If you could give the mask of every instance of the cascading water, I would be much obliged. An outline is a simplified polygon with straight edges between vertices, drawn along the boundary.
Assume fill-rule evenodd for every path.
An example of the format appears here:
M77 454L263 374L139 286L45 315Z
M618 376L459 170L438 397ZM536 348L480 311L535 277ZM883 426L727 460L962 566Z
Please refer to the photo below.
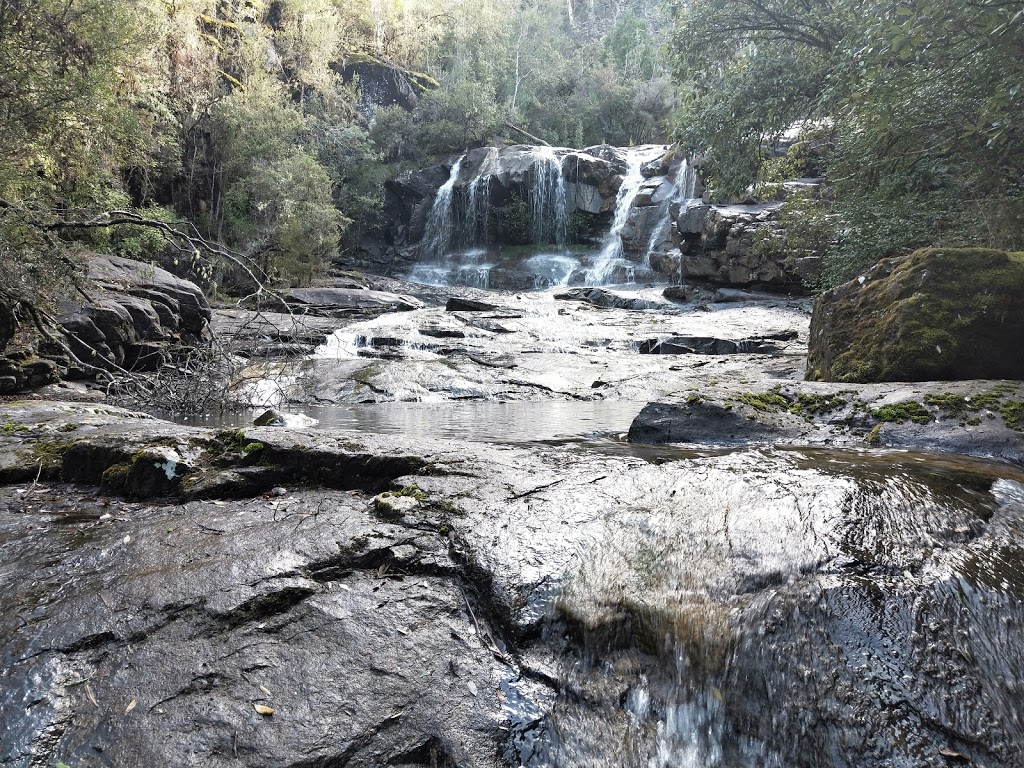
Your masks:
M464 188L463 196L464 204L460 205L457 213L458 229L454 244L463 249L469 249L489 243L490 192L498 157L498 150L494 148L487 148L475 171L474 177ZM482 151L478 149L475 154Z
M450 247L454 228L453 204L454 188L460 173L465 154L452 166L449 178L438 190L428 217L426 229L421 246L421 254L432 257L439 258L446 254Z
M533 225L533 241L535 245L550 243L563 246L567 240L568 224L568 211L565 179L562 170L561 162L551 147L539 147L536 152L537 157L534 184L530 192L530 197Z
M457 241L459 246L463 248L470 248L487 242L488 234L487 222L489 215L489 193L491 176L482 174L476 177L466 188L466 196L465 215L461 218Z
M651 256L658 246L666 240L671 230L672 218L672 209L674 205L686 205L689 200L693 199L696 185L696 170L690 166L688 161L684 160L677 170L674 185L673 193L660 203L659 218L660 224L653 230L646 249L644 259L644 265L649 267Z
M613 222L608 234L605 238L601 251L592 269L587 272L587 283L606 283L611 277L616 264L623 257L622 232L627 222L632 205L644 180L642 173L642 164L650 158L651 151L649 147L647 151L627 150L627 172L617 193Z

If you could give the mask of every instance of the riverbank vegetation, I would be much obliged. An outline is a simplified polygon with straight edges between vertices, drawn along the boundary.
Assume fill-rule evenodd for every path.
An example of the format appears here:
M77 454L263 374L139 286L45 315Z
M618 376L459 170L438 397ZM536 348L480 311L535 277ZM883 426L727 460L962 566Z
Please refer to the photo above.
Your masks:
M736 195L749 186L769 188L791 174L826 175L831 203L809 211L804 200L794 203L832 243L829 280L844 278L884 257L927 245L967 245L1014 249L1024 248L1024 128L1024 3L1013 0L903 0L896 2L845 0L811 3L793 0L708 0L674 3L674 74L682 95L679 138L688 150L708 153L704 169L711 187L721 195ZM785 139L798 148L784 156L777 151Z
M1010 0L935 0L798 2L794 0L527 0L374 2L370 0L0 0L0 257L5 265L0 290L41 300L66 283L77 248L161 258L210 286L230 284L231 272L211 270L202 251L227 249L258 275L291 283L308 283L322 273L336 253L359 242L381 215L383 179L392 172L479 145L539 139L558 146L679 141L686 150L704 157L703 173L718 198L769 194L784 177L802 173L827 176L827 204L794 203L793 217L807 222L796 230L829 244L833 281L882 257L923 245L969 244L1015 249L1024 246L1021 106L1024 70L1024 4Z

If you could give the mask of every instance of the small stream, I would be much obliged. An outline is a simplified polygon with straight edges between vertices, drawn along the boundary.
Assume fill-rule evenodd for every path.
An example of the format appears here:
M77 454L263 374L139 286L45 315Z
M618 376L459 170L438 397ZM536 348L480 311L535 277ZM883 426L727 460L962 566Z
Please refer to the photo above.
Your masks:
M536 705L537 688L526 678L510 684L518 693L509 697L520 723L515 760L532 768L576 768L611 765L635 768L782 768L786 766L929 766L960 764L1016 766L1024 739L1018 700L1024 665L1019 629L1024 618L1024 472L998 463L909 452L754 448L702 456L664 453L656 465L640 466L609 482L614 504L596 495L600 521L566 573L563 588L554 600L548 641L563 649L556 662L559 692Z

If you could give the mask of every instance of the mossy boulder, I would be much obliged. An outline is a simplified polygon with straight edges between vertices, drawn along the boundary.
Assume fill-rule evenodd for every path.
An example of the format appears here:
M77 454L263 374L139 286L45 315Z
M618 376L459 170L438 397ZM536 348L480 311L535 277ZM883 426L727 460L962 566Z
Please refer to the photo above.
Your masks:
M1024 254L985 249L923 249L901 258L883 260L865 275L819 296L815 303L810 327L807 379L847 382L925 381L981 379L1024 379Z

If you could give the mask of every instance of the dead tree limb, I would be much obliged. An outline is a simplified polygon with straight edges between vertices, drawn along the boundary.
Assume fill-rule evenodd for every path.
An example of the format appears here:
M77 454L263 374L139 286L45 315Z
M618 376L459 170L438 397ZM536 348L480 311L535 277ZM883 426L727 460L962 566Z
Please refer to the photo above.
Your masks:
M508 128L526 137L536 144L544 146L551 146L549 143L531 134L525 130L514 125L510 122L507 121L503 124Z

